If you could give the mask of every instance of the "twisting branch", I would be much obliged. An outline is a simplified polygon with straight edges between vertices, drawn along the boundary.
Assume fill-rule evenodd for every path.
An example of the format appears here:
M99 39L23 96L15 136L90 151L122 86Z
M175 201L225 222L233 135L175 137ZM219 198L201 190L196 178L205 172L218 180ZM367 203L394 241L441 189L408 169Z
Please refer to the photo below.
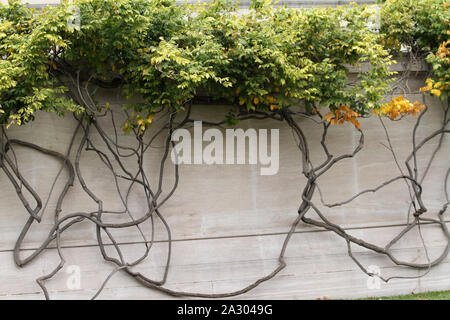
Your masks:
M350 154L333 155L328 148L326 141L330 123L323 121L319 111L312 115L286 108L273 112L241 112L237 119L242 121L270 119L286 123L292 131L299 149L302 165L302 173L307 180L302 192L297 216L287 233L279 254L277 266L269 273L243 288L231 292L216 294L176 291L166 287L172 256L172 240L171 229L162 212L162 206L173 197L179 184L180 177L179 164L174 164L174 183L166 193L163 189L163 181L166 173L168 157L174 146L171 135L177 129L187 127L197 120L191 117L192 101L187 102L184 118L177 122L177 110L159 111L157 115L161 128L152 133L143 134L135 129L131 134L137 143L134 147L120 143L114 112L110 109L96 116L96 107L88 91L89 78L83 88L77 72L76 80L72 79L78 100L89 110L83 117L74 117L78 124L65 155L24 141L9 138L3 130L0 147L0 167L14 186L20 200L30 216L22 229L14 249L14 261L19 266L24 266L36 258L55 241L60 262L49 274L39 277L37 281L46 298L50 298L45 283L61 270L65 263L62 245L62 236L74 225L85 220L95 226L97 243L102 257L116 266L105 279L93 298L98 298L109 280L118 272L124 272L145 286L175 296L186 296L204 298L222 298L235 296L248 292L263 282L273 278L286 266L285 255L287 247L297 226L301 222L332 231L346 241L349 255L361 270L370 276L374 276L354 255L352 245L357 245L387 257L396 265L425 270L419 277L424 275L446 258L450 249L450 236L444 216L450 202L448 186L450 168L446 171L444 183L446 201L435 219L422 216L427 210L422 199L422 183L443 144L445 134L450 132L448 106L444 110L444 119L439 128L421 140L417 140L417 132L426 110L419 116L413 129L413 148L405 162L407 173L403 172L386 127L380 118L392 154L400 174L374 187L360 191L346 200L333 203L326 203L319 185L319 178L325 175L338 163L355 157L364 147L364 133L358 128L359 140ZM407 221L404 228L384 247L363 240L349 234L345 229L329 220L313 200L317 189L322 206L330 208L343 206L366 194L374 193L399 180L404 180L410 192L410 205L408 212L414 207L413 221ZM52 186L52 191L63 169L69 176L60 192L53 215L53 226L39 247L24 259L20 257L21 247L33 223L41 221L46 207L35 190L20 172L14 151L13 145L18 145L58 159L63 163ZM83 152L94 153L112 176L122 207L119 211L108 210L108 206L85 181L81 165ZM158 219L163 224L167 237L167 254L161 279L152 279L132 269L148 259L155 240L155 223ZM427 263L415 263L397 259L390 249L413 228L417 228L427 259ZM126 261L120 244L115 238L110 229L136 228L145 246L144 253L133 261ZM76 180L98 208L93 212L76 212L61 216L63 201ZM313 163L309 144L300 122L295 117L311 119L322 127L321 147L326 159L317 165ZM421 230L423 224L434 224L440 227L447 240L447 246L437 258L431 259ZM154 143L159 138L163 138L162 152L158 173L145 170L146 154L155 148ZM416 153L437 136L439 140L420 177ZM142 190L142 203L146 205L143 214L136 218L131 212L129 203L133 190ZM82 138L76 150L73 164L69 159L75 139L81 130ZM128 220L118 223L106 222L104 218L109 215L121 215ZM112 137L104 129L99 118L110 121L113 131ZM24 187L37 204L33 209L23 194ZM127 167L125 160L135 159L138 168L134 171ZM144 222L151 222L151 236L146 235L142 227ZM222 127L226 121L204 123L208 126ZM386 282L396 278L415 278L402 276L379 277ZM307 216L310 209L319 216L320 221ZM115 255L108 254L106 245L113 245ZM151 186L150 179L153 175L158 178L156 186ZM122 191L121 182L127 183L127 188ZM100 143L95 141L94 136L100 138Z

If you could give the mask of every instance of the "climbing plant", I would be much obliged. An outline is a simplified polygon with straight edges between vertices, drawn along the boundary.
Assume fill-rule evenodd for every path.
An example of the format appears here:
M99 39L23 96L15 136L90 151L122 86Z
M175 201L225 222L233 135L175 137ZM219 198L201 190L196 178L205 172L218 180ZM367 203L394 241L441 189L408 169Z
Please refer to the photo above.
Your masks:
M0 122L2 129L0 144L0 166L13 185L30 216L17 241L14 258L17 265L22 266L31 262L52 243L56 243L61 262L55 270L37 280L48 299L45 282L60 270L65 263L60 236L80 221L89 221L95 225L98 244L104 258L117 266L114 272L123 271L147 286L170 294L203 297L226 297L246 292L274 276L285 267L284 252L295 227L302 221L334 232L346 240L351 256L364 272L370 274L352 254L351 244L356 244L388 257L397 265L426 269L442 261L447 255L448 245L440 257L425 264L396 260L389 248L410 230L425 221L438 224L450 239L443 217L449 201L446 189L447 201L435 219L421 217L427 210L422 200L422 185L417 173L416 152L434 137L442 137L449 132L448 104L441 128L425 139L417 142L406 163L409 170L373 189L362 191L350 199L337 204L321 204L332 207L349 203L363 194L376 191L398 180L404 180L411 191L410 205L414 218L388 246L380 247L349 235L345 230L326 219L312 199L316 191L320 192L318 178L328 172L336 163L355 156L364 146L364 135L358 118L376 115L394 120L410 115L418 117L417 127L426 108L422 103L409 101L401 95L386 103L384 96L392 91L390 84L395 81L390 65L395 62L391 56L405 46L411 54L426 53L433 72L424 90L443 99L448 97L448 11L444 0L391 0L381 5L381 29L375 30L370 24L374 11L372 6L349 6L334 8L314 8L298 10L273 6L270 0L253 0L249 12L238 12L236 3L226 0L216 0L210 3L177 5L170 0L75 0L37 11L29 9L17 0L10 0L8 5L0 7ZM169 271L171 248L170 230L160 207L173 196L180 178L178 164L175 171L175 182L167 195L163 196L162 184L168 155L173 147L170 137L175 130L195 121L191 113L194 104L206 97L231 107L226 117L211 126L230 125L250 119L270 119L287 123L297 140L302 161L302 173L307 179L296 219L286 238L275 270L244 289L222 294L206 294L174 291L164 286ZM58 198L53 227L40 247L24 259L19 254L22 244L32 224L41 222L43 204L38 194L22 175L12 154L14 145L20 145L61 160L69 177ZM78 125L65 155L28 142L9 138L7 128L12 125L23 125L33 120L37 111L51 111L60 115L73 116ZM122 212L130 221L122 223L104 222L104 216L112 213L84 179L79 165L82 152L93 152L113 174L124 207ZM154 237L147 240L139 227L144 221L163 221L169 240L169 250L163 280L155 280L131 269L148 257ZM359 145L350 154L332 155L326 144L329 126L349 122L360 136ZM146 250L142 257L133 262L126 261L110 230L130 227L138 228L145 241ZM94 212L74 213L61 216L62 204L76 179L99 208ZM310 147L298 118L315 120L323 129L321 144L326 160L315 164L310 157ZM144 168L144 156L157 136L166 136L156 190L149 182L149 174ZM103 129L98 120L110 116L115 130L114 112L123 112L127 120L119 124L125 133L136 138L137 148L118 143L117 129L112 137ZM142 188L147 212L136 219L129 213L128 198L133 187ZM120 110L112 110L110 101L100 100L98 92L104 88L114 88L122 98ZM110 154L102 152L92 138L93 132L100 135ZM138 168L135 172L124 165L124 159L136 157ZM73 161L68 157L80 132L82 137ZM25 187L37 203L33 209L21 192ZM118 257L110 255L105 249L105 238L112 242ZM118 180L129 182L129 189L124 194L119 187ZM150 132L156 121L164 122L160 131ZM321 220L308 218L308 210L317 212ZM357 79L349 80L351 69L359 70Z
M433 73L427 80L427 85L422 91L430 91L431 95L439 97L445 101L448 97L449 83L448 79L449 69L449 61L447 55L449 42L450 28L450 3L446 0L422 0L418 1L408 0L387 0L381 8L381 25L380 32L383 36L381 40L384 46L393 53L398 53L403 49L406 53L414 58L425 58L431 64Z

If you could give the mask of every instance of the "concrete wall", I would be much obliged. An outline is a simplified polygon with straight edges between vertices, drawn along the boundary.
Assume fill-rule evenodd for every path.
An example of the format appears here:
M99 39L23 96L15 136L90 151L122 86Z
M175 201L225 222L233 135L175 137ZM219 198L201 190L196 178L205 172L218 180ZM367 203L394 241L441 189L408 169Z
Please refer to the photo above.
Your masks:
M179 290L209 293L219 293L241 289L275 268L283 240L297 214L301 191L306 180L301 176L299 152L290 130L285 124L270 120L253 120L240 123L241 128L280 128L280 171L274 176L260 176L260 165L183 165L180 172L181 180L175 195L162 207L162 213L171 227L173 239L173 257L167 287ZM286 253L287 266L278 276L239 298L285 299L350 298L450 289L450 257L422 278L413 280L393 280L377 289L368 288L366 277L348 255L345 241L331 233L300 223ZM0 298L26 299L43 297L34 280L52 270L59 262L55 249L49 249L34 262L21 269L14 265L12 254L15 241L28 216L5 174L0 171ZM403 180L399 181L375 194L368 194L343 207L323 210L327 217L347 230L352 234L380 245L386 244L406 225L409 194ZM366 136L365 148L356 158L343 161L319 181L326 203L341 201L366 188L373 188L389 178L399 175L391 153L384 145L386 141L382 127L376 116L360 121ZM62 236L63 251L67 262L63 270L47 284L52 298L86 298L91 297L114 267L103 260L96 244L94 224L84 222L73 227ZM23 139L65 154L77 122L69 115L62 119L47 113L39 113L35 122L24 127L8 129L9 138ZM20 169L45 202L61 165L58 161L20 147L15 147ZM102 199L109 210L121 210L121 205L111 175L92 152L84 152L81 159L82 169L87 184ZM450 162L450 142L447 136L423 185L425 205L430 209L426 216L434 217L445 201L444 176ZM144 288L124 274L117 273L99 298L142 299L168 298L159 292ZM161 222L156 220L156 241L150 256L138 268L144 275L161 278L167 250L167 237ZM401 164L412 147L412 131L415 118L408 117L398 122L385 121ZM395 266L386 258L354 246L355 254L365 266L377 265L385 277L394 275L415 276L424 272ZM27 255L39 246L52 225L57 191L50 198L42 223L33 227L25 240L22 255ZM391 249L395 256L410 261L426 263L425 253L416 228ZM337 155L351 151L359 139L351 125L333 126L328 141L331 152ZM142 239L135 227L112 231L129 260L145 252ZM96 206L76 182L64 202L62 216L76 211L96 211ZM418 132L418 137L422 138L437 129L442 118L441 102L427 96L428 111ZM438 227L425 224L422 228L430 258L438 256L446 246L446 239ZM310 142L313 161L318 162L324 157L318 144L321 132L320 127L312 121L299 118L299 122ZM153 184L157 183L157 172L162 152L160 139L146 156L146 169ZM193 117L211 121L221 119L228 107L199 105L194 108ZM70 289L67 284L71 264L81 269L81 286L79 290ZM138 218L146 208L138 191L129 200L133 215ZM431 151L438 141L434 138L417 156L421 175ZM174 166L168 161L163 192L168 192L173 181ZM121 143L133 145L133 138L119 133ZM101 150L108 151L94 131L92 137ZM113 129L108 119L100 121L109 134ZM56 189L64 184L67 176L63 171L57 182ZM422 94L411 94L408 99L422 101ZM147 236L151 235L150 224L145 223L143 228ZM104 92L105 99L113 103L114 95ZM121 111L115 106L116 121L121 121ZM128 165L135 171L136 159L130 159ZM410 84L413 90L421 85L413 79ZM120 215L107 219L116 222L123 221ZM82 139L79 133L75 142L75 149Z

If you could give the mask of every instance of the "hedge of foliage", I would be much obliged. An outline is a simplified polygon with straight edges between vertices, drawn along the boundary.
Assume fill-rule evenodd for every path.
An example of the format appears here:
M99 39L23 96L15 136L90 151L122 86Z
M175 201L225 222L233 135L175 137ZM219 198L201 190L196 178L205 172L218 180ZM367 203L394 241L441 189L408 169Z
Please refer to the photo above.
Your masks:
M433 64L434 76L423 89L443 98L448 98L449 78L449 24L448 5L445 0L388 0L381 6L381 27L379 32L370 26L374 11L371 6L354 6L331 8L290 9L273 7L270 0L254 0L248 13L236 14L236 3L225 0L217 0L209 4L187 5L176 5L170 0L78 0L47 8L37 12L20 4L18 0L10 0L9 5L0 7L0 124L22 124L32 120L37 110L54 111L62 115L65 111L94 114L96 110L87 110L87 104L68 88L67 79L75 79L78 88L85 83L94 102L96 88L120 86L128 96L142 96L142 102L125 105L134 114L124 126L125 131L138 128L142 131L151 123L155 112L164 108L180 110L200 92L209 92L215 98L229 101L238 107L257 111L276 112L300 102L313 112L317 107L328 107L331 112L326 119L334 123L348 121L360 126L355 117L365 115L373 111L385 115L396 108L404 113L418 113L422 107L401 99L402 109L382 103L383 95L389 91L391 53L406 45L416 54L426 54L429 62ZM358 83L348 84L349 66L356 66L368 62L372 68L359 74ZM68 23L73 17L75 5L81 17L79 26Z
M427 61L432 64L434 77L427 80L427 86L422 91L430 91L432 95L447 99L449 95L450 81L450 58L449 54L450 38L450 12L449 14L450 2L447 0L387 0L381 7L381 26L380 31L383 43L388 49L394 52L399 51L402 47L406 47L413 55L425 56Z

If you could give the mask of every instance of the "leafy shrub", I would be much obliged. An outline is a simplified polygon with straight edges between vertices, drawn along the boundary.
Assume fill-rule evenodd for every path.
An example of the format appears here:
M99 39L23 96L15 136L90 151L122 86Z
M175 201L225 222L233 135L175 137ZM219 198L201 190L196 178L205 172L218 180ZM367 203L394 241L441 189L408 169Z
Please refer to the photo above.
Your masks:
M384 37L382 43L389 49L394 52L398 52L402 45L406 46L413 54L418 55L425 56L427 61L432 65L433 77L426 80L427 86L420 90L427 92L444 100L448 98L450 85L449 78L449 61L448 52L450 29L450 21L449 2L446 0L387 0L383 5L381 11L382 22L380 31Z
M52 15L48 15L46 10L36 16L33 10L27 9L16 0L10 1L9 6L0 7L0 111L0 122L5 123L8 119L20 125L33 119L35 110L50 110L58 112L65 110L80 111L81 107L62 95L67 89L52 76L51 63L57 56L59 52L68 46L68 41L64 38L62 33L66 26L65 19L67 15L63 10L53 10Z
M435 52L442 43L448 39L449 21L448 0L387 0L381 7L381 24L380 31L384 38L383 41L387 48L396 51L400 50L401 45L405 45L414 53L427 53L431 51Z
M423 91L429 91L433 95L439 97L443 100L448 99L449 95L450 87L450 40L448 40L441 45L435 53L430 53L427 57L427 61L432 65L434 77L427 79L427 86L421 90Z
M141 96L141 103L129 103L125 107L132 111L129 121L123 125L126 132L138 127L142 132L152 122L155 112L167 108L181 111L186 104L202 92L208 92L218 99L224 99L245 110L271 112L302 103L310 110L321 107L329 107L332 113L344 113L343 119L360 126L354 118L374 110L380 110L382 97L389 89L391 57L381 43L385 33L374 32L367 26L372 12L368 6L358 6L333 8L315 8L300 10L273 7L270 0L254 0L248 13L238 15L234 1L218 0L208 4L177 5L170 0L78 0L35 12L19 4L19 0L10 0L9 5L0 8L0 123L22 123L32 120L37 110L54 111L62 114L66 111L85 112L92 117L101 108L95 98L98 87L119 87L130 97ZM426 16L425 5L439 6L443 0L421 0L418 6L405 0L390 0L382 7L385 16L400 14L402 18L389 21L398 21L398 27L392 28L383 23L382 30L403 43L434 47L442 36L441 23L445 17L442 13ZM358 75L360 81L348 85L349 66L359 67L363 63L369 63L371 67ZM73 28L66 22L71 18L73 5L79 9L81 20L80 28ZM429 34L424 28L432 22ZM398 7L403 3L408 4L401 11ZM413 33L406 32L414 24ZM405 15L413 12L411 20Z

